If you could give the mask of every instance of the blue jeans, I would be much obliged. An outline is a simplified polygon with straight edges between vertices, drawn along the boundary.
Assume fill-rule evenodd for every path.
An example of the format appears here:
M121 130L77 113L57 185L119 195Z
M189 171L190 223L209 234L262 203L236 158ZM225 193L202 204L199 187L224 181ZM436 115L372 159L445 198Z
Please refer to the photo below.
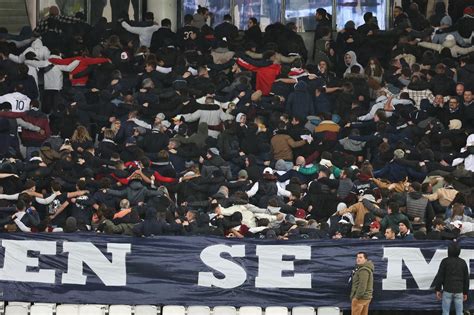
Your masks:
M442 315L449 315L452 302L454 301L456 315L462 315L463 313L463 293L451 293L444 291L442 294Z

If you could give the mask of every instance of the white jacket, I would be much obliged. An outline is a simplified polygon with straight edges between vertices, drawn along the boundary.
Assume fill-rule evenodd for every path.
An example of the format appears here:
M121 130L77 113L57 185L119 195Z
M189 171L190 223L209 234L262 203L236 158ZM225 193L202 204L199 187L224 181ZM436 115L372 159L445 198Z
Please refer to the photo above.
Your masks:
M62 90L63 86L63 72L71 72L80 64L80 60L74 60L68 65L55 65L51 70L47 71L44 75L44 90L53 90L58 91ZM56 58L60 59L60 56L51 55L51 58Z
M126 22L122 22L122 27L128 31L128 32L139 35L140 45L148 47L150 47L153 34L156 31L161 27L157 25L153 25L148 27L135 27L131 26Z
M199 123L204 122L208 124L208 126L215 126L220 125L223 121L228 120L233 120L234 116L226 113L221 109L217 110L202 110L200 109L191 114L184 114L182 115L187 122L193 122L199 120ZM217 138L220 133L219 131L209 129L208 135L212 137Z
M418 44L419 46L434 50L438 52L440 52L445 48L446 48L450 49L451 53L451 55L455 58L459 57L459 56L468 54L469 53L474 51L474 47L463 48L457 45L455 37L453 35L449 34L450 35L447 35L445 40L442 44L438 44L427 42L419 42Z
M221 207L221 211L222 215L226 216L230 216L236 212L240 212L242 215L242 224L244 224L250 228L254 228L258 226L257 225L256 219L263 218L269 219L269 221L275 221L276 217L275 215L266 214L267 210L262 208L259 208L251 204L247 204L243 205L234 205L228 208Z
M63 86L63 72L71 72L79 65L80 61L78 60L74 60L68 65L55 65L48 71L44 75L44 90L53 90L58 91L62 90ZM39 61L37 60L25 60L24 63L28 66L29 70L29 74L33 76L38 83L38 70L52 65L53 64L46 60ZM61 56L51 55L51 58L61 59ZM15 57L18 58L17 56L9 55L9 58L14 61Z

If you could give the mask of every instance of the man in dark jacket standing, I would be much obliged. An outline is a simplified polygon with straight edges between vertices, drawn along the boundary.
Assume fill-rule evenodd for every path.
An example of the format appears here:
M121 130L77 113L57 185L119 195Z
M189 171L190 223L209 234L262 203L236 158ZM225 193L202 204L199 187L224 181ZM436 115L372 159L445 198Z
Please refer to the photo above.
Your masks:
M353 272L352 279L352 285L350 297L351 299L351 315L367 315L373 292L373 280L374 264L368 260L367 254L364 252L358 252L356 258L356 267Z
M436 276L434 282L437 300L442 300L442 315L449 315L452 302L454 301L456 315L463 315L463 301L467 301L467 296L469 289L469 274L468 267L464 259L459 258L460 248L457 243L451 243L448 248L448 257L443 259L440 265Z
M226 38L228 42L234 40L238 35L238 28L234 25L232 23L232 18L230 14L226 14L223 19L223 23L222 23L215 27L215 37L219 40L223 40L221 39Z

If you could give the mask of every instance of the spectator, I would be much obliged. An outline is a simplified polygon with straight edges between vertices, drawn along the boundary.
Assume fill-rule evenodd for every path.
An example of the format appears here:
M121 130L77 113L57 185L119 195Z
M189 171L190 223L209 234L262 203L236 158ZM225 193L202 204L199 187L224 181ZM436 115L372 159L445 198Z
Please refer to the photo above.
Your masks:
M448 257L443 259L440 265L434 281L436 293L436 297L438 300L442 300L442 309L443 315L447 315L450 313L451 305L454 302L456 314L463 314L463 302L467 301L469 286L469 274L468 267L465 261L459 257L460 252L460 248L458 244L453 242L448 246Z
M353 271L352 279L352 287L350 296L351 300L351 314L356 315L368 315L369 305L372 299L373 289L373 280L374 264L368 258L366 252L358 252L356 258L356 267Z

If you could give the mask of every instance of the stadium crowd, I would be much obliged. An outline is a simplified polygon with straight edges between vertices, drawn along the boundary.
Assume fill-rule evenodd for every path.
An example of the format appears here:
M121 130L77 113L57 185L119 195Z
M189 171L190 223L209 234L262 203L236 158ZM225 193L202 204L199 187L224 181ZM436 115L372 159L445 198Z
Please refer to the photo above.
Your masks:
M93 26L86 24L83 13L64 17L55 6L34 30L15 37L0 27L0 230L7 232L69 232L84 231L141 236L164 235L215 235L228 237L272 239L364 238L371 239L450 239L474 235L473 190L474 153L474 47L470 44L474 28L474 7L472 1L458 1L447 11L444 2L437 2L434 16L424 17L415 1L403 1L404 7L395 7L392 30L379 30L376 17L370 11L364 14L365 24L358 26L351 20L334 36L331 17L324 9L317 9L314 50L310 55L294 23L274 23L261 30L258 20L251 18L245 31L239 31L228 14L215 28L208 26L209 10L200 6L195 15L184 16L184 26L173 32L169 18L156 23L152 12L146 13L144 21L136 22L123 15L111 24L103 17Z

